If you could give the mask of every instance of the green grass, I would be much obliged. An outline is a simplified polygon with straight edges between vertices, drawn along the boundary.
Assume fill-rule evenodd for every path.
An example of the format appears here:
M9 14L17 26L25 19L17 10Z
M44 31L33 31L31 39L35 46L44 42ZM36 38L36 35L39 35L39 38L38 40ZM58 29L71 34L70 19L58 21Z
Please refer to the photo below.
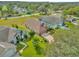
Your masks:
M59 29L55 30L54 34L52 30L51 33L53 35L55 42L53 42L53 43L48 45L48 44L44 42L42 37L38 36L34 36L33 38L29 39L28 43L26 40L25 42L28 46L28 47L24 49L23 53L21 53L21 56L27 57L31 56L34 57L38 57L42 56L40 57L47 56L79 56L79 25L75 26L74 25L70 23L66 23L70 29L71 30L65 30ZM12 27L12 24L15 24L19 26L19 29L24 30L30 30L28 29L23 25L26 20L32 18L33 19L34 18L35 19L39 17L33 16L29 16L27 17L16 18L5 20L0 20L0 26L7 26ZM37 51L36 51L32 42L34 37L39 37L39 43L40 47L42 47L44 51L43 52L45 53L39 54L37 54ZM23 46L19 44L17 46L17 50L20 50Z
M25 23L27 19L36 19L40 17L38 16L26 16L24 17L12 18L8 18L7 20L1 19L0 20L0 26L5 26L12 27L12 25L16 25L20 28L17 28L21 30L25 30L29 31L28 27L27 29L25 25L24 27L24 23Z
M29 29L28 29L24 26L24 22L28 19L36 19L40 16L29 16L27 17L12 18L10 20L9 18L6 20L2 20L1 18L0 22L0 26L5 26L12 27L12 25L17 25L18 27L18 29L24 30L28 30L29 31ZM25 50L24 48L23 54L22 52L21 56L28 56L26 57L30 56L34 57L35 56L44 56L44 54L39 54L41 55L37 54L37 53L34 47L32 42L33 38L32 37L30 41L29 39L28 43L27 41L25 42L28 46ZM44 42L39 42L39 44L44 50L46 46L46 43ZM23 48L23 45L19 44L17 46L17 50L19 50ZM33 36L35 37L39 37L40 41L43 41L43 38L37 35L38 36Z
M23 56L32 57L39 57L39 56L43 57L45 55L43 54L37 54L37 52L34 47L32 41L34 37L39 37L39 41L40 40L44 42L39 42L39 44L45 51L46 44L43 39L43 38L37 35L33 37L30 41L26 42L28 46L23 52L21 55ZM43 50L42 52L44 52Z
M54 38L55 42L50 45L46 46L49 47L45 50L47 51L46 56L79 56L79 25L77 26L73 26L70 22L70 25L68 22L68 28L69 26L70 30L66 30L58 29L54 31L56 32L52 34Z
M25 16L25 17L13 18L9 18L6 20L0 19L0 27L1 25L4 26L12 26L14 24L19 25L23 25L26 20L29 19L35 19L39 17L40 16Z
M18 52L20 50L25 46L21 44L17 44L17 48L16 48Z

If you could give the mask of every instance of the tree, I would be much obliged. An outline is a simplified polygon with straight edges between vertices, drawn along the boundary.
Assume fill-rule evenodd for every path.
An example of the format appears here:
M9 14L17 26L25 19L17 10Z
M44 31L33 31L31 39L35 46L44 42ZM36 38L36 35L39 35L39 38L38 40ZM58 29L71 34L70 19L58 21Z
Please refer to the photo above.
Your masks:
M30 31L29 33L31 37L33 37L35 33L34 31Z
M10 4L7 4L7 7L8 11L7 11L9 15L13 15L14 13L13 9L12 8L12 4L8 3Z
M2 15L2 6L0 6L0 19Z
M2 16L6 18L4 19L7 19L8 9L9 8L5 5L3 6L2 7Z
M40 6L38 9L39 12L44 15L47 15L48 10L44 7L46 6Z
M63 11L63 14L66 15L70 15L79 16L79 6L75 6L77 7L70 8L68 9Z
M37 37L33 37L33 38L32 42L35 49L37 53L38 54L42 54L43 53L43 49L39 44L39 38Z

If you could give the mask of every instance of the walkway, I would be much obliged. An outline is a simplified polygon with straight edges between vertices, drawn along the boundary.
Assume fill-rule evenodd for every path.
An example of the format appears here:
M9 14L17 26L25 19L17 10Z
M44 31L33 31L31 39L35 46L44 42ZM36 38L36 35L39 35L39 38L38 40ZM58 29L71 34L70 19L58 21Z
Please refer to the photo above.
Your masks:
M24 47L18 52L22 53L25 48L27 47L26 43L22 42L19 43L22 45L24 45Z

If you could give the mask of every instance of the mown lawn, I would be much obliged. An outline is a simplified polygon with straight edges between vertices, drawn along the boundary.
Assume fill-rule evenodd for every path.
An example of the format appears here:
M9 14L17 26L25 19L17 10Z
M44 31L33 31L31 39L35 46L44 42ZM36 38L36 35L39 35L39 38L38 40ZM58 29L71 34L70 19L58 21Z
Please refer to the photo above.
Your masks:
M24 22L28 19L35 19L39 16L35 17L37 16L25 16L27 17L23 17L13 18L8 18L7 20L1 19L0 20L0 25L7 26L11 26L14 25L12 24L23 25Z
M4 26L13 27L13 25L17 25L18 27L18 29L25 30L29 31L28 27L26 30L26 26L25 28L24 23L25 23L27 19L36 19L40 16L26 16L24 17L12 18L8 18L7 20L3 19L0 19L0 26Z

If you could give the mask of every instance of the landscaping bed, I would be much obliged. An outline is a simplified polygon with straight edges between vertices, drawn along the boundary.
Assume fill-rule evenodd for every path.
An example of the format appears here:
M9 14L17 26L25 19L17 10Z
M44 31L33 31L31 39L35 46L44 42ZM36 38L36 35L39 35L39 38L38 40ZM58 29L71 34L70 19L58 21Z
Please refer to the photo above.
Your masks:
M46 44L43 39L43 38L37 35L35 35L33 38L31 38L31 40L28 41L28 42L26 42L28 46L26 49L24 49L23 53L21 54L22 56L33 57L35 56L36 57L36 56L44 56L44 53L45 51L44 51L46 47ZM38 44L39 43L38 45L40 46L37 46L39 49L35 48L36 46L35 47L33 41L35 38L37 38L37 42L39 40ZM37 38L37 37L39 37ZM38 39L39 38L39 39Z

